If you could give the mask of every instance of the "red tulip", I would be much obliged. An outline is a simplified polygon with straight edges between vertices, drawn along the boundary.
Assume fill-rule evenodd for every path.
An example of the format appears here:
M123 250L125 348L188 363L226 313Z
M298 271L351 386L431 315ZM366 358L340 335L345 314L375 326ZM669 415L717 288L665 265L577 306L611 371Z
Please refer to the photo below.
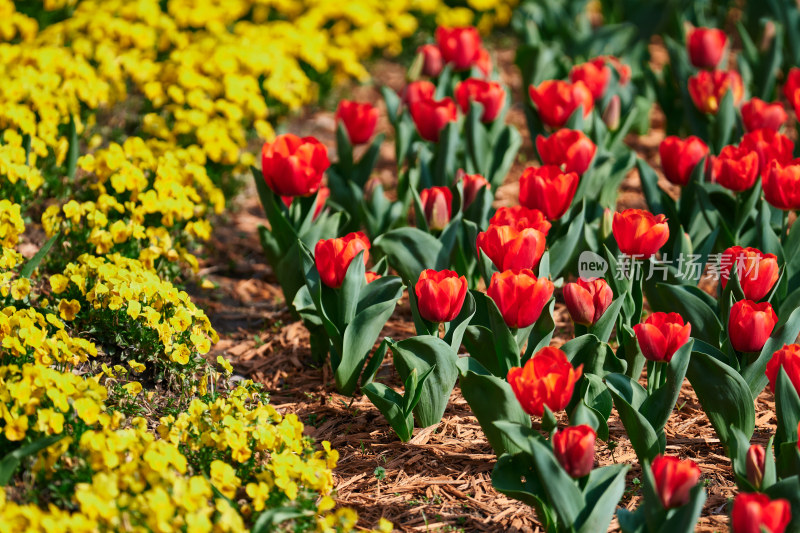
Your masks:
M457 111L456 106L453 100L449 98L444 98L441 100L418 100L410 105L410 112L413 120L421 137L426 140L434 142L438 142L441 130L450 122L456 121L457 115Z
M487 231L479 233L477 237L477 246L479 251L483 251L500 271L516 269L534 269L538 264L544 252L546 241L545 235L535 229L527 228L519 231L511 226L500 226L490 225Z
M279 196L307 196L319 190L323 174L330 164L325 146L313 137L307 137L301 138L292 134L284 134L276 137L272 143L266 142L262 148L262 172L267 185Z
M464 276L459 277L456 272L448 270L439 271L429 269L422 271L415 287L418 308L421 316L426 320L433 322L449 322L456 318L463 306L467 291L467 282Z
M729 89L733 91L734 105L738 105L743 96L744 90L740 75L734 71L702 71L689 78L688 87L689 93L697 109L703 113L714 114L718 112L720 103Z
M620 125L621 105L621 100L619 95L616 94L611 97L602 114L602 119L604 123L610 131L616 131Z
M669 509L681 506L688 503L691 490L698 484L701 473L699 466L689 459L681 460L673 456L658 455L652 460L651 469L657 492L664 508Z
M779 269L777 258L774 254L766 254L755 248L743 248L739 246L727 248L720 257L722 270L721 279L722 287L725 288L729 279L731 269L735 266L738 279L746 299L756 301L763 299L773 288L779 276Z
M509 225L515 227L518 231L527 228L533 228L547 235L551 227L551 224L540 210L536 209L530 209L523 206L515 206L511 207L499 207L490 221L490 225Z
M766 452L763 446L755 444L748 449L746 457L746 472L748 481L756 488L760 488L764 475L766 459Z
M714 28L701 28L692 29L688 34L687 47L691 63L697 68L715 69L721 60L727 43L727 36L722 30Z
M410 107L416 102L428 100L433 100L436 88L432 82L425 80L421 80L412 82L405 86L402 92L401 99L406 105Z
M581 81L587 86L594 100L600 100L604 95L611 77L611 70L606 64L605 58L598 57L588 62L573 66L570 72L570 80L574 83Z
M491 189L489 182L480 174L467 174L460 170L460 175L459 177L463 184L463 209L466 209L474 202L482 188Z
M800 395L800 345L794 344L787 344L773 354L766 367L766 375L769 380L771 390L774 394L780 367L783 368L795 389Z
M354 145L362 144L368 142L375 130L378 118L378 109L369 103L359 103L346 100L340 101L335 115L337 120L342 122L344 125L351 143Z
M476 28L472 27L453 28L437 27L435 36L444 61L452 64L456 70L464 70L469 68L479 59L481 48L481 38Z
M684 324L683 318L677 313L654 312L644 322L633 326L634 331L642 353L647 360L658 362L670 362L676 351L688 342L691 332L691 323Z
M622 212L614 213L612 231L621 252L636 258L646 259L654 255L669 239L669 227L664 215L654 215L650 212L638 209L627 209Z
M456 100L464 114L468 113L470 108L471 102L476 102L481 104L483 108L483 112L481 117L481 121L487 123L495 120L504 106L506 96L505 89L498 82L481 80L474 78L470 78L457 85L454 93Z
M478 58L475 62L475 66L480 70L485 77L487 77L491 74L492 68L492 62L491 57L486 49L481 48L479 52Z
M789 138L773 130L767 129L760 129L745 134L742 139L740 146L745 149L751 150L757 153L759 162L759 173L762 174L767 170L770 162L774 160L783 164L787 164L792 161L793 156L794 144Z
M592 470L594 463L596 433L593 428L587 425L579 425L577 426L570 426L556 432L552 438L553 449L555 457L568 474L572 477L578 479L588 475Z
M620 86L625 86L630 81L632 73L630 66L621 62L618 57L613 56L610 55L606 56L601 56L605 61L612 65L618 74L619 82Z
M495 303L500 311L506 324L513 329L524 328L536 322L553 293L554 287L551 281L545 278L537 279L532 270L528 269L521 269L494 273L491 279L487 294Z
M551 347L544 347L535 354L525 363L524 367L515 367L510 369L507 376L507 380L524 410L529 414L536 416L542 416L546 405L553 413L565 408L571 399L575 384L581 377L583 364L574 369L562 350Z
M424 215L430 230L439 231L444 229L450 221L452 213L452 193L449 188L440 186L420 191L420 199L424 211Z
M603 279L597 279L589 281L579 278L576 283L569 283L564 286L563 293L566 306L571 317L575 323L590 326L595 324L605 312L613 300L613 292L608 283Z
M708 146L696 136L692 136L682 139L676 136L669 136L664 139L659 146L659 151L662 168L666 177L671 183L682 186L686 186L697 165L709 152Z
M316 267L319 273L321 281L326 285L332 288L339 288L342 284L351 262L364 249L363 261L366 265L369 255L370 242L363 232L354 232L340 238L321 240L316 244L314 257Z
M595 155L597 148L590 138L580 131L568 129L560 129L548 137L540 135L536 137L536 147L543 164L558 166L564 168L566 172L574 172L580 176L588 169Z
M769 129L777 132L788 120L788 115L784 109L782 104L778 102L768 103L758 98L754 97L742 105L741 112L746 131L752 131L760 129Z
M534 104L543 123L553 129L561 128L578 108L582 106L583 117L588 117L592 110L594 104L591 92L583 82L579 81L572 84L561 80L550 80L542 82L538 87L529 86L529 95Z
M366 283L370 283L382 277L381 275L373 271L366 271L365 273Z
M440 49L435 44L426 44L421 46L417 49L417 53L423 56L423 62L422 73L427 76L434 78L438 77L443 69L444 61Z
M787 210L795 210L800 209L800 159L796 159L784 165L777 161L772 161L763 176L762 185L765 195L766 200L772 205L780 209Z
M760 352L773 330L778 319L771 305L767 302L758 303L748 300L742 300L737 302L731 307L728 325L728 333L731 344L734 349L741 352Z
M739 493L734 499L731 519L732 533L784 533L791 519L791 510L789 501L784 499L771 500L767 495L759 493Z
M789 70L783 90L785 96L794 110L796 116L800 121L800 91L797 90L800 89L800 68L795 67Z
M570 206L578 186L579 178L575 172L564 172L556 165L546 165L541 167L530 167L526 168L520 178L519 185L520 189L519 196L521 204L526 207L541 210L549 220L555 220L564 215Z
M757 179L759 170L757 153L743 144L737 147L732 145L723 147L719 156L713 157L711 165L712 180L733 191L743 191L752 187Z

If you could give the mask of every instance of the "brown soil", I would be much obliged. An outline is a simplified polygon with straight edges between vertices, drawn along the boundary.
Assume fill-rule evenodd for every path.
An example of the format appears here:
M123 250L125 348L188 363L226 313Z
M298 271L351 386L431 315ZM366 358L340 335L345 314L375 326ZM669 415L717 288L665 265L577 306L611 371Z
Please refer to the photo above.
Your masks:
M496 458L457 386L440 425L416 430L410 443L400 443L379 411L363 396L350 399L335 392L328 367L315 367L310 358L308 335L301 322L293 322L257 241L256 227L265 222L251 183L235 207L216 227L210 255L201 273L218 285L218 289L201 294L198 303L206 308L222 338L211 354L213 358L220 354L230 359L240 374L265 384L274 405L282 412L296 412L313 438L328 441L342 454L335 474L337 502L357 509L364 527L374 526L380 517L387 517L401 531L541 531L531 508L493 490L490 477ZM728 500L735 492L730 463L687 381L666 430L669 454L690 458L700 465L709 496L697 531L709 532L727 530ZM639 466L616 412L609 421L612 443L598 443L597 464L631 463L628 488L620 505L633 510L641 501ZM287 130L304 135L314 135L333 148L335 120L331 111L314 110L292 120ZM765 443L775 429L774 403L763 393L756 404L756 442ZM381 334L398 340L415 334L406 299ZM656 163L662 116L653 111L654 130L648 135L628 141L643 157ZM378 62L372 70L376 81L398 90L404 83L404 68L390 62ZM619 207L645 207L637 176L634 172L621 185ZM502 51L495 56L502 69L504 81L511 86L519 102L522 91L520 78L513 66L513 51ZM525 138L520 161L534 159L521 107L519 103L509 114L509 121L519 128ZM517 162L498 195L500 204L514 203L517 179L525 165ZM563 305L556 304L557 337L553 343L560 344L572 337L572 327ZM387 185L393 184L393 147L387 142L377 173ZM350 87L343 97L379 102L379 95L373 86ZM380 381L400 386L389 357L380 371ZM389 124L381 123L378 128L389 133Z

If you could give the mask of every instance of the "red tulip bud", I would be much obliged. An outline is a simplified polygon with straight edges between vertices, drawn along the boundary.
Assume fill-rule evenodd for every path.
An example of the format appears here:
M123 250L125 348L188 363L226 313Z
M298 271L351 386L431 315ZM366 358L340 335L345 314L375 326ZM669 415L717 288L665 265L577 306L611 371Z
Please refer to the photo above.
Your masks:
M660 143L659 150L662 168L666 177L671 183L682 186L687 185L697 165L709 152L708 146L698 137L692 136L682 139L676 136L668 136Z
M467 69L480 58L481 46L481 38L476 28L472 27L451 28L439 27L436 30L436 39L444 61L452 64L456 70L463 70Z
M450 220L452 212L452 193L449 188L440 186L422 190L420 193L420 198L424 211L424 215L430 230L437 231L441 231L446 227Z
M467 174L460 170L456 178L461 180L463 184L463 209L465 210L474 202L482 188L491 189L489 182L480 174Z
M589 116L593 108L594 100L588 87L581 81L570 83L560 80L547 80L538 85L529 87L529 94L543 123L551 128L555 129L563 127L574 112L581 106L584 118Z
M621 106L621 101L619 95L613 95L603 113L602 118L607 127L611 131L616 131L620 124Z
M456 272L448 270L437 271L430 269L422 271L415 287L418 308L421 316L426 320L433 322L449 322L456 318L461 310L467 293L467 282L464 276L459 277Z
M795 210L800 209L800 159L796 159L786 164L782 164L778 161L771 161L766 172L763 176L762 186L766 200L772 205L783 210Z
M748 300L742 300L737 302L731 307L728 325L728 333L731 344L734 349L741 352L760 352L773 330L777 322L777 317L771 305L767 302L758 303Z
M702 28L694 28L689 34L687 42L688 51L691 63L698 68L704 68L713 69L720 63L727 43L727 36L722 30L714 28Z
M423 55L423 66L422 71L424 75L434 78L439 77L444 65L444 61L441 52L437 46L433 44L425 44L418 48L417 53Z
M613 300L613 291L604 279L598 279L589 281L579 278L577 283L567 283L563 290L564 299L571 318L575 323L590 326L595 324L607 309Z
M600 100L604 95L611 77L611 70L602 57L598 57L588 62L573 66L570 72L570 80L574 83L581 81L587 86L594 100Z
M449 98L444 98L441 100L425 99L416 101L410 105L411 116L421 137L426 140L434 142L438 142L441 131L448 123L456 121L457 117L457 111L456 106L453 100Z
M490 225L486 232L482 232L478 234L476 243L479 251L483 251L500 271L516 269L534 269L538 264L545 250L546 238L540 231L530 228L518 230L511 226L502 226Z
M746 457L746 471L748 480L756 489L760 488L764 474L766 458L766 452L763 446L755 444L748 449Z
M578 479L588 475L592 470L594 463L596 436L594 429L587 425L579 425L577 426L570 426L556 432L553 436L552 441L554 454L561 465L571 477Z
M699 467L689 459L681 460L676 457L659 455L652 461L651 469L657 492L665 509L669 509L681 506L688 503L691 489L698 484L701 473Z
M401 96L401 100L410 108L414 103L425 100L433 100L436 88L432 82L425 80L418 80L410 83L404 87Z

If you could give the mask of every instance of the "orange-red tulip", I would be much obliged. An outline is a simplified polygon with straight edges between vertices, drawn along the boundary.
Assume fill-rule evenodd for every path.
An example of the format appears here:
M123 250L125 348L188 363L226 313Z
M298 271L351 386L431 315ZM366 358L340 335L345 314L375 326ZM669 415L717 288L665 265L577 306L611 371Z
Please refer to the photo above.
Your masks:
M463 113L467 114L473 101L481 104L483 108L483 112L481 116L481 121L487 123L495 120L503 108L505 104L506 95L505 90L500 83L492 81L486 81L474 78L470 78L457 84L454 94L457 101Z
M646 259L654 255L667 241L669 237L669 227L664 215L654 215L648 211L637 209L626 209L625 211L614 213L612 231L621 252L637 258Z
M597 148L590 138L580 131L568 129L560 129L548 137L540 135L536 137L536 147L543 164L559 166L567 172L574 172L580 176L588 169L595 155Z
M463 306L467 291L467 282L464 276L459 276L456 272L449 270L436 271L428 268L421 273L415 287L418 308L421 316L426 320L433 322L450 322L457 317Z
M742 300L737 302L731 307L728 325L728 334L732 347L736 350L742 352L760 352L773 330L778 319L771 305L767 302L758 303L748 300Z
M730 276L730 272L734 267L746 299L756 301L763 299L773 288L779 276L779 269L777 258L774 254L766 254L755 248L749 247L734 246L727 249L723 252L720 259L722 267L721 279L722 287L726 286Z
M375 130L378 118L378 109L369 103L361 103L345 100L340 101L335 115L337 120L343 123L351 143L354 145L362 144L368 142Z
M290 133L277 136L274 141L265 143L262 148L262 174L267 184L278 196L307 196L317 191L320 186L323 174L330 164L325 146L314 137L299 137Z
M480 70L485 77L487 77L491 74L492 68L492 61L491 57L488 52L485 48L481 48L477 59L475 62L475 66Z
M452 212L452 193L448 187L439 186L420 191L420 199L424 211L424 215L430 229L437 231L443 230L450 221Z
M787 344L773 354L766 367L766 375L769 380L770 388L774 394L780 368L783 368L789 378L795 389L800 395L800 345L794 344Z
M687 47L691 63L697 68L711 69L716 68L722 58L727 42L727 36L722 30L714 28L705 28L701 27L690 30L687 41Z
M529 94L543 123L553 129L561 128L578 108L582 107L583 117L588 117L593 108L594 102L591 92L582 81L571 83L560 80L547 80L538 85L529 87Z
M634 331L642 353L647 360L658 362L669 362L679 348L688 342L691 332L691 324L685 323L682 317L677 313L654 312L644 322L633 326Z
M754 151L758 154L759 166L759 173L765 172L772 160L777 161L782 164L786 164L792 161L793 156L794 144L788 137L773 130L767 129L762 129L745 133L739 146Z
M426 44L421 46L417 49L417 53L422 55L423 61L422 73L427 76L435 78L439 76L444 66L444 61L440 50L438 46L433 44Z
M662 168L667 179L673 184L684 186L688 183L697 165L710 152L708 147L699 137L693 136L682 139L676 136L668 136L658 145Z
M570 426L556 432L552 438L553 451L556 458L567 473L572 477L578 479L588 475L592 470L594 463L596 433L593 428L587 425L579 425L577 426Z
M434 142L438 142L441 131L448 123L456 121L457 117L457 111L455 103L451 98L444 98L441 100L425 99L416 101L410 105L410 113L420 135L423 139Z
M733 191L744 191L753 186L758 176L759 170L759 158L757 152L743 145L737 146L724 146L719 155L713 158L711 166L712 180Z
M791 519L791 509L789 501L784 499L771 500L767 495L759 493L739 493L734 499L731 519L732 533L784 533Z
M453 28L437 27L435 36L442 56L445 62L453 64L455 70L464 70L469 68L480 58L481 44L481 39L477 29L473 27L461 27Z
M563 351L552 347L544 347L531 357L523 367L515 367L510 369L506 377L523 409L529 414L536 416L542 416L546 405L553 413L565 408L571 399L575 384L581 377L583 365L573 368Z
M556 220L563 216L570 207L579 183L579 176L574 172L564 172L556 165L546 165L541 167L529 167L524 170L519 181L519 199L521 204L526 207L542 211L549 220Z
M370 242L363 232L354 232L340 238L321 240L316 244L314 256L315 264L320 276L321 281L326 285L332 288L339 288L343 282L351 262L364 249L363 261L366 265L369 255Z
M788 115L780 102L768 103L758 98L754 97L742 105L741 112L744 125L746 131L752 131L760 129L769 129L777 132L788 120Z
M490 225L487 231L479 233L477 237L477 246L479 251L483 251L500 271L516 269L534 269L538 264L544 252L546 241L545 235L536 229L526 228L519 231L512 226L502 226Z
M545 278L537 279L532 270L528 269L522 269L493 273L487 293L497 306L506 324L513 329L524 328L536 322L539 318L545 306L552 296L554 288L553 283Z
M744 91L742 80L739 74L734 71L702 71L689 78L688 89L691 98L698 110L707 114L717 114L720 104L727 91L732 89L734 105L738 105L743 97Z
M607 282L603 279L585 280L580 277L576 283L569 283L564 286L563 292L565 303L572 320L576 323L588 326L594 325L605 312L612 302L613 298L613 291Z
M782 164L777 161L772 161L763 176L762 185L767 202L776 207L783 210L795 210L800 209L800 159L796 159L786 164Z
M604 95L611 77L611 69L606 63L605 59L600 56L588 62L573 66L570 72L570 80L574 83L580 81L586 85L595 101L601 99Z
M543 213L537 209L530 209L523 206L514 206L512 207L500 207L490 220L490 225L509 225L515 227L518 231L527 228L533 228L547 235L552 226Z
M370 283L382 277L381 275L373 271L366 271L365 273L366 283Z
M652 460L651 470L656 486L656 491L664 508L669 509L681 506L688 503L691 489L698 484L701 473L699 466L689 459L681 460L676 457L659 455Z

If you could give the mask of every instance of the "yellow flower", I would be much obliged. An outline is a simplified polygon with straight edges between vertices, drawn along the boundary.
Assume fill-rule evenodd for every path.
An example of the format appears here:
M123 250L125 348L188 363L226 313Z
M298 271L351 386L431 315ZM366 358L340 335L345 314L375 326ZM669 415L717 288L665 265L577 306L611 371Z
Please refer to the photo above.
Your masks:
M61 319L68 321L74 320L81 307L80 303L74 299L68 301L64 299L60 299L58 308Z
M215 487L224 495L228 498L234 498L237 490L241 486L241 481L236 475L235 471L230 465L219 460L214 460L210 466L210 478Z
M135 396L139 394L142 390L142 386L139 382L133 381L123 385L123 389L125 389L129 395Z

